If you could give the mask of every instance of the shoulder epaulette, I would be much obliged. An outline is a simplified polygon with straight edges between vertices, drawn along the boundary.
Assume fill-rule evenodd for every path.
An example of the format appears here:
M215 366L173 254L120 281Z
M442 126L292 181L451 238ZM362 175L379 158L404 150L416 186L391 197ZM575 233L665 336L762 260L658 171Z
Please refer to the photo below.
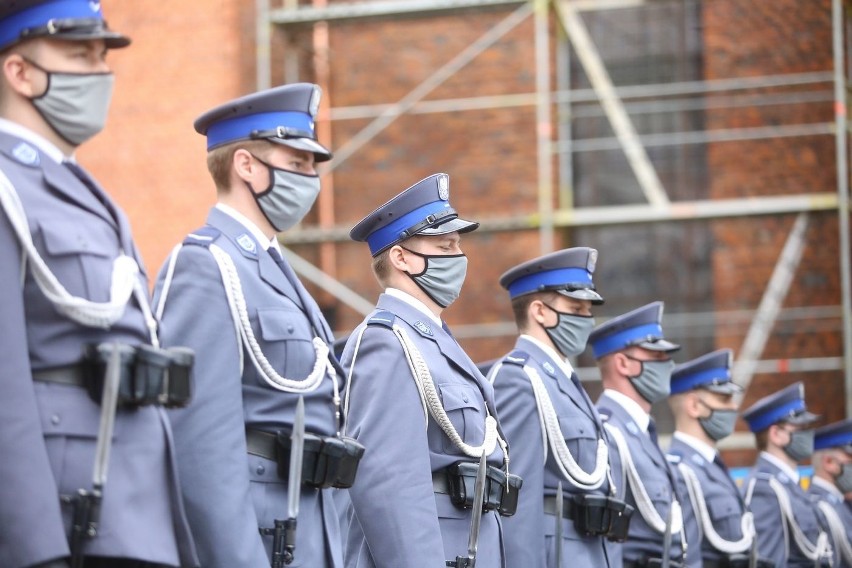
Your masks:
M195 245L207 248L221 235L221 231L211 226L205 226L187 235L183 242L184 245Z
M516 349L509 353L502 359L502 363L507 364L511 364L520 366L524 366L529 359L530 355L526 352L520 349Z
M382 310L378 311L369 318L366 323L368 325L380 325L388 328L392 328L395 321L396 316L392 313L388 311Z

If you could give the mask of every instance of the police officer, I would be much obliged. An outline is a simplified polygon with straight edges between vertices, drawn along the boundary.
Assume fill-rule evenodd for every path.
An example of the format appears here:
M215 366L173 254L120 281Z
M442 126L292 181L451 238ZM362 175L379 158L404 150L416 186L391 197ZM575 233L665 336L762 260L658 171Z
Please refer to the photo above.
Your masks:
M611 319L594 329L589 340L600 371L604 390L597 404L612 439L610 450L619 475L614 481L628 503L636 509L630 523L628 539L623 548L624 567L657 566L663 564L677 566L684 562L684 524L672 472L666 459L658 444L655 423L650 415L651 405L669 396L671 374L674 366L671 356L680 346L665 339L661 323L664 303L657 301Z
M757 462L743 486L746 505L754 514L759 556L773 560L776 566L828 566L832 556L828 535L821 527L817 509L800 486L797 464L811 456L814 446L814 431L805 429L819 418L807 411L803 383L797 382L759 400L743 412L743 417L756 438L759 455Z
M375 309L350 335L341 360L349 368L347 432L367 447L356 482L350 490L351 505L346 560L348 567L435 567L467 556L472 513L481 516L476 567L493 568L504 566L500 520L496 510L511 505L500 501L507 458L495 419L493 389L453 337L440 316L458 297L466 275L467 259L460 246L460 235L475 230L479 224L461 219L449 203L449 176L440 172L419 181L365 217L349 233L354 240L368 243L374 273L384 290ZM489 490L485 512L471 512L476 465L484 452L487 457Z
M329 160L331 153L317 142L313 126L321 91L314 84L300 83L273 88L232 100L203 114L195 122L195 129L207 138L207 165L216 187L218 202L209 213L206 225L189 235L160 270L155 291L155 304L162 321L163 342L187 344L196 350L196 401L186 409L172 413L183 496L203 567L260 567L282 557L281 523L291 517L288 504L289 450L299 398L304 400L306 435L316 443L305 445L302 481L295 537L295 566L342 566L342 545L331 491L334 481L308 471L336 443L339 382L328 351L333 336L320 310L281 255L277 234L297 224L311 207L321 187L314 163Z
M557 566L556 555L560 557L562 566L620 566L620 548L606 539L614 528L604 519L615 518L600 512L615 508L604 431L597 410L580 383L568 359L581 353L594 326L591 308L604 302L592 280L598 253L593 248L579 247L558 251L523 263L505 272L500 279L501 286L508 290L520 335L513 350L500 360L488 375L494 386L499 415L512 449L512 469L524 479L517 514L504 520L507 565L540 568ZM556 522L556 492L559 484L563 487L562 521ZM588 526L591 518L600 519L600 526ZM561 538L555 539L557 525L561 530Z
M101 409L104 373L86 363L84 353L98 354L116 351L119 362L129 362L137 347L145 344L154 353L146 278L126 217L108 195L74 160L74 150L104 128L114 78L104 58L109 49L128 46L130 39L108 28L98 3L81 0L11 0L0 4L0 173L0 283L4 291L0 303L3 331L0 345L0 507L0 564L6 568L37 566L64 567L71 552L77 565L86 557L86 567L163 566L195 565L196 560L177 490L168 422L163 409L155 404L105 404ZM98 433L102 415L108 418L115 411L113 436ZM99 459L97 480L93 478L97 447L112 457ZM86 522L96 523L97 536L85 534ZM126 373L109 373L119 380L128 380Z
M705 568L733 567L748 568L754 537L754 527L751 513L746 510L741 496L717 450L717 442L732 434L737 417L737 404L733 397L743 389L731 379L732 353L731 349L720 349L677 366L672 374L670 404L675 420L675 429L668 455L674 466L686 516L696 518L701 541L690 542L690 557L700 557ZM769 561L757 565L773 566Z
M814 452L812 459L814 471L808 490L809 495L817 504L831 536L835 558L834 566L846 568L852 567L852 512L844 503L844 496L852 495L852 418L815 429Z

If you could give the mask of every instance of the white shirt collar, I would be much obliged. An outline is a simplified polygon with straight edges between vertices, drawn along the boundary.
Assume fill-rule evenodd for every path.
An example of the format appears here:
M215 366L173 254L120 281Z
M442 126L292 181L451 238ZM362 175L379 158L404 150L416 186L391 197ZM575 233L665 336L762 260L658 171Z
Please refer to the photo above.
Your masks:
M560 369L566 376L570 377L574 371L572 366L569 361L561 356L557 351L540 340L528 334L521 334L520 337L532 343L542 349L548 356Z
M45 154L57 163L61 163L66 159L73 159L73 156L66 157L58 147L48 140L40 135L17 123L6 119L0 118L0 131L22 139L36 146Z
M811 477L811 483L821 487L830 493L835 495L843 500L844 496L843 495L834 483L829 482L820 477L815 475Z
M689 434L679 431L674 431L673 437L688 445L701 455L707 462L713 462L717 454L717 450L705 442Z
M791 468L789 465L778 458L767 452L763 451L760 455L778 467L778 468L795 482L798 483L800 479L799 473L796 468Z
M434 322L440 326L442 325L442 320L437 316L422 302L408 293L396 288L387 287L384 292L388 295L396 298L408 304L412 307L425 314Z
M266 249L272 247L280 253L281 251L279 242L275 236L270 240L257 226L257 225L240 212L228 205L219 202L215 206L217 209L230 216L238 222L251 233L254 238Z
M605 389L602 394L608 397L623 408L640 428L643 432L647 433L650 420L650 415L641 408L638 403L625 395L617 391L609 389Z

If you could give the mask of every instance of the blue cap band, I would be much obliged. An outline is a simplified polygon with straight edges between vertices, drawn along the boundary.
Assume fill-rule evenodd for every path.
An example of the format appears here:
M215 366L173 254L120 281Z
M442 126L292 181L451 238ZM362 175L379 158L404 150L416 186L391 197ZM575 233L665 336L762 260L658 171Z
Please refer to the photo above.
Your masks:
M661 325L657 323L650 323L621 331L612 335L601 338L592 344L594 354L595 358L599 358L610 353L624 348L636 340L644 340L648 338L664 338Z
M705 384L709 384L716 380L723 382L730 382L730 374L727 367L719 367L705 370L681 377L672 376L671 387L671 394L677 394L688 391Z
M271 112L249 115L223 120L210 125L206 133L208 150L233 141L249 139L252 131L274 130L278 126L290 127L310 132L314 136L314 124L311 116L306 113L292 112Z
M403 231L425 220L429 215L433 215L444 211L451 208L448 201L439 200L429 203L417 208L398 218L389 224L378 229L366 237L366 240L373 256L404 238L407 238L412 235L403 236Z
M797 398L777 407L772 408L763 414L746 419L752 432L759 432L765 429L779 421L806 409L804 400Z
M547 287L552 287L563 286L568 283L573 284L585 284L591 287L593 283L591 275L587 270L579 268L561 268L523 276L511 283L508 287L510 298L514 298L520 295L541 290Z
M852 444L852 432L848 431L822 436L816 436L814 442L814 450L820 450L830 448L846 446L847 445Z
M94 18L102 19L101 10L93 11L88 0L53 0L28 8L3 19L0 23L0 47L12 44L20 39L21 32L29 28L45 26L50 20L85 18L89 19Z

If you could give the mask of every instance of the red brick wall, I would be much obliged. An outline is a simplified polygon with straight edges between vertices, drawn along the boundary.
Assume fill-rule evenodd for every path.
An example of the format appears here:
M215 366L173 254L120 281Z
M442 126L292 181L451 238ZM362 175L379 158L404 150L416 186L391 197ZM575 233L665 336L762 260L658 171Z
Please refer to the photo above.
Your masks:
M110 52L108 60L116 75L116 88L106 130L79 151L79 159L91 170L127 212L152 280L170 250L189 231L203 224L208 207L215 201L215 191L206 169L205 139L192 128L193 120L205 110L253 89L253 50L245 50L245 37L254 38L254 14L244 8L254 4L235 0L186 0L165 4L151 0L117 1L104 1L104 14L111 27L130 36L134 42L127 48Z

